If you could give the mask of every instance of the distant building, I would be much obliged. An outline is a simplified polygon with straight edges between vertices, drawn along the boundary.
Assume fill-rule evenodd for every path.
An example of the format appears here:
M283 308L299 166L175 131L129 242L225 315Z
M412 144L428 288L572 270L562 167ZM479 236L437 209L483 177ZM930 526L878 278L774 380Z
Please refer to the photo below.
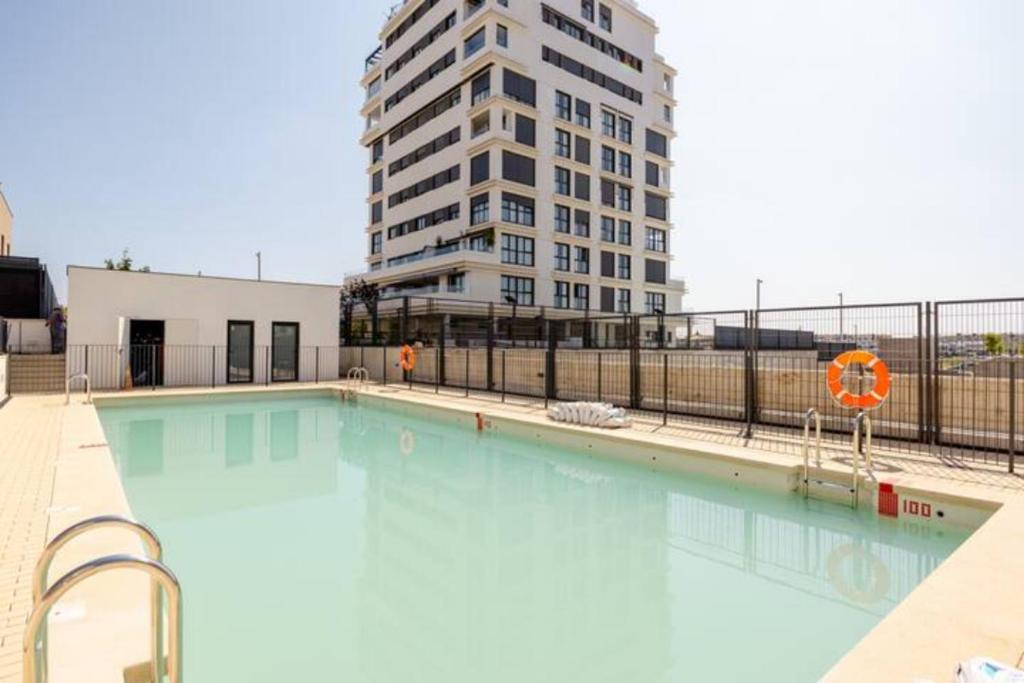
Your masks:
M1 185L0 187L0 257L11 255L12 251L13 219L13 213L5 197Z
M40 319L47 318L58 303L46 266L35 258L5 256L0 258L0 318L15 319Z

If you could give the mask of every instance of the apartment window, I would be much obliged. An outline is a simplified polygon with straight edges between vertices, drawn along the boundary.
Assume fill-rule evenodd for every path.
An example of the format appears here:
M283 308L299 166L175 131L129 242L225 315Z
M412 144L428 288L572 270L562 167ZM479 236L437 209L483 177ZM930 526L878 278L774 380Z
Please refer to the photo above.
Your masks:
M567 234L570 232L570 211L569 207L562 205L554 205L554 226L555 232Z
M558 12L547 5L542 4L542 20L567 35L616 60L639 73L643 71L643 60L590 31L583 25Z
M601 277L613 278L615 274L615 256L614 252L602 251L600 253L600 273Z
M668 158L668 142L666 136L651 129L646 129L646 150L650 153L655 154L664 158Z
M468 58L485 46L486 39L485 32L485 28L481 28L464 41L464 58Z
M631 245L631 222L627 220L619 220L618 239L619 244L628 246Z
M560 243L554 243L554 269L557 271L568 272L570 269L570 247L568 244Z
M639 91L614 78L544 45L542 49L542 60L599 86L624 98L639 104L643 104L643 94Z
M631 279L631 257L626 254L617 254L617 277L620 279L624 279L628 280Z
M534 199L514 194L502 192L502 221L510 223L532 227L535 225L534 208Z
M393 176L429 157L460 141L461 135L461 127L456 127L419 147L411 152L388 164L388 176Z
M632 144L632 133L633 127L632 120L621 116L618 123L619 127L619 138L621 142L628 144Z
M490 111L486 111L471 120L471 138L475 138L489 131L490 127Z
M475 78L471 83L471 106L474 106L490 97L491 93L490 84L490 71L487 72Z
M470 217L470 225L475 225L489 221L489 194L485 193L480 195L475 196L470 199L470 206L471 210Z
M578 135L576 137L575 158L577 162L589 165L590 163L590 141L585 137Z
M380 76L378 76L368 84L366 91L366 99L369 100L381 91L382 80Z
M665 73L667 74L663 74L663 87L666 92L671 93L673 89L673 84L672 75Z
M383 187L383 170L378 170L372 174L371 179L371 194L375 194L382 191Z
M371 204L370 218L371 224L376 224L382 221L383 203L382 201L378 201Z
M599 26L600 28L610 32L612 31L612 12L611 8L603 4L599 5Z
M601 179L600 184L601 196L600 201L603 206L614 208L615 206L615 183L606 179Z
M605 172L614 173L615 171L615 151L613 148L606 146L602 146L601 153L601 170Z
M576 124L586 128L590 128L591 122L591 109L589 103L578 98L577 97L575 104L576 120Z
M571 135L566 131L555 128L555 155L561 157L566 158L570 158L570 143Z
M531 238L508 234L502 234L501 241L501 263L532 267L534 264L534 240Z
M535 186L535 163L534 159L505 150L502 150L502 179L530 186Z
M385 101L384 110L388 111L456 62L456 52L454 48L432 64L426 69L400 88Z
M587 174L576 172L575 175L575 197L580 200L585 201L590 201L590 176Z
M617 291L616 312L623 313L629 313L631 308L631 291L628 289L618 289Z
M571 112L571 97L565 93L556 90L555 97L555 114L557 118L569 121L572 119Z
M577 283L573 285L574 308L578 310L589 310L589 285Z
M602 216L601 219L601 227L600 236L602 241L611 242L615 242L615 221L612 217Z
M651 283L665 284L667 280L667 273L666 262L660 260L647 258L645 261L645 281Z
M594 5L593 0L581 0L581 15L583 19L592 22L594 21Z
M553 304L555 308L565 309L569 308L569 283L562 281L554 281L554 299Z
M606 110L602 110L602 134L609 137L614 138L616 137L616 115L612 112Z
M614 306L615 292L614 288L601 286L600 289L600 310L603 312L614 312Z
M385 46L389 47L403 35L431 9L441 0L427 0L418 7L391 33L386 37Z
M532 107L536 105L536 82L532 79L519 74L504 67L503 72L503 88L504 94L513 100L527 104Z
M447 291L450 292L460 293L465 291L465 283L466 277L465 273L459 273L455 274L451 274L447 276Z
M493 233L487 230L487 232L471 236L469 239L468 247L470 251L484 252L489 253L493 251L493 246L488 242L493 239Z
M574 234L581 237L590 237L590 214L588 211L581 209L576 209L574 213Z
M631 178L632 172L631 157L630 153L619 151L619 174L627 178Z
M666 231L656 228L646 227L645 247L647 250L665 253L666 249Z
M649 292L645 292L645 314L652 315L659 311L663 314L665 311L665 293Z
M659 167L656 163L649 161L645 161L645 180L647 184L657 187L660 186L660 171Z
M666 104L667 105L663 105L663 118L666 123L672 123L672 111L671 106Z
M530 306L534 306L534 278L514 277L515 276L501 275L501 293L503 301L510 297L515 300L517 304L521 305Z
M618 206L619 210L628 212L632 210L632 201L631 203L632 192L630 187L623 185L618 185Z
M385 69L385 81L392 77L424 51L449 29L456 24L456 12L453 11L427 33L413 44Z
M515 116L515 142L529 146L535 146L536 142L535 135L535 121L531 118L517 113Z
M371 146L371 165L377 163L383 157L384 147L385 146L382 138L373 142Z
M667 202L666 198L661 196L650 193L645 193L645 216L662 220L667 220Z
M436 225L459 219L460 215L460 204L457 202L452 204L391 226L387 230L387 239L392 239Z
M574 249L574 262L575 272L581 274L588 274L590 269L589 270L590 258L589 260L590 253L589 248L577 246Z
M473 185L489 180L489 173L490 167L489 156L489 152L484 152L471 159L471 167L470 184Z
M382 241L383 233L379 231L371 234L371 247L370 251L371 255L379 254L382 250Z
M555 194L566 196L570 196L570 170L560 167L555 167L554 180L554 190Z
M392 128L388 135L389 144L394 144L401 139L458 105L461 101L461 86L456 86L402 121L401 123Z
M507 48L508 46L508 30L504 25L498 24L496 28L496 42L499 46Z

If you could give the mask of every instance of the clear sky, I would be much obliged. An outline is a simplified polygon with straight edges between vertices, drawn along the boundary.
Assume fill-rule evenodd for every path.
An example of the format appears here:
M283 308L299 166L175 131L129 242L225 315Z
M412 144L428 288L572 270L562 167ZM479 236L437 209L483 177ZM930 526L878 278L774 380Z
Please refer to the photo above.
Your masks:
M1024 295L1024 1L1008 0L640 0L640 6L660 23L659 50L678 68L673 215L675 223L673 276L686 279L692 292L683 305L696 310L752 306L755 277L764 278L764 306L831 303L842 290L848 302ZM15 213L14 253L42 257L63 295L66 264L98 264L128 247L138 262L159 270L242 276L255 275L255 251L262 250L265 278L331 282L364 266L365 154L356 141L361 129L359 76L389 2L373 0L0 0L0 181Z

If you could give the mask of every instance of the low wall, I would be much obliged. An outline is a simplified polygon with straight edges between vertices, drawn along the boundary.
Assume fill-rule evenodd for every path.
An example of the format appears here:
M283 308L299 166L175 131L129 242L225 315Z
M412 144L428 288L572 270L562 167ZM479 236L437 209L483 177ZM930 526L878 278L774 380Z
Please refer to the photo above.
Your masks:
M9 356L5 354L0 354L0 406L6 400L9 394L9 383L8 362Z
M51 354L51 344L50 331L45 319L5 319L8 326L8 336L7 343L9 352L25 354Z

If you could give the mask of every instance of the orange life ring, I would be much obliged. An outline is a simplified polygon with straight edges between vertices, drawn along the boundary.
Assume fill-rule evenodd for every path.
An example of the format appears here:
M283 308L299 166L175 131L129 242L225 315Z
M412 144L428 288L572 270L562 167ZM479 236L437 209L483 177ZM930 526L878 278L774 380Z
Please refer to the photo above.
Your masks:
M399 358L399 363L403 370L408 371L412 371L416 362L416 357L415 352L412 347L407 344L401 347Z
M867 350L852 350L840 354L829 364L827 372L827 385L832 398L840 405L847 408L862 409L870 410L878 407L887 399L891 386L891 378L886 364L879 358ZM843 387L842 380L843 371L851 363L859 363L871 370L875 378L875 385L869 392L862 394L853 394Z

